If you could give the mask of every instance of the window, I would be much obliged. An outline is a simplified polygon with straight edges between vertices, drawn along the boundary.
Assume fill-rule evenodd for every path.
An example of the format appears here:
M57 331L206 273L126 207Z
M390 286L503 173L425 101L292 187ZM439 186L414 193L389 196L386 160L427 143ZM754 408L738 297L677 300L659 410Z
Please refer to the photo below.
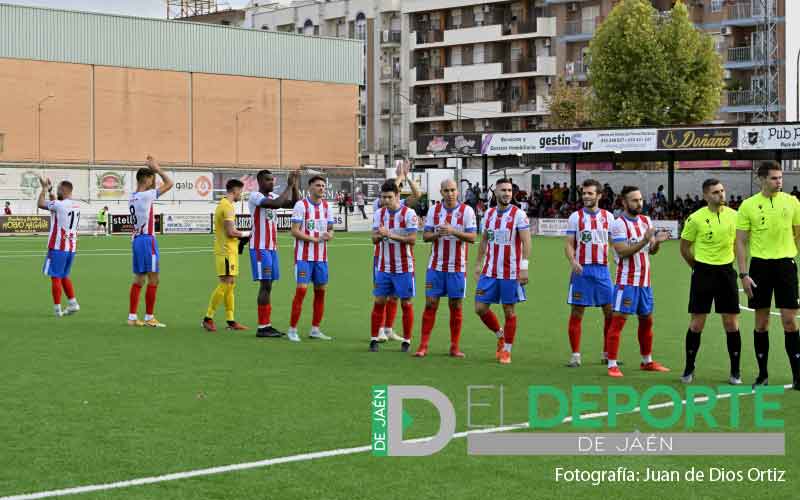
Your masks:
M478 5L480 6L475 6L473 11L474 13L475 26L482 26L484 23L484 12L483 5Z
M475 81L474 84L474 93L475 101L478 102L484 101L485 97L484 86L485 81Z
M522 57L522 52L521 47L517 46L515 48L513 45L510 51L510 59L513 61L520 61Z
M711 12L720 12L722 9L723 4L724 0L711 0L710 7Z
M461 9L453 9L451 12L452 27L456 28L460 28L462 25L462 18Z
M451 66L458 66L462 65L462 51L460 46L451 48Z
M485 61L485 48L484 44L475 44L473 52L473 64L483 64Z

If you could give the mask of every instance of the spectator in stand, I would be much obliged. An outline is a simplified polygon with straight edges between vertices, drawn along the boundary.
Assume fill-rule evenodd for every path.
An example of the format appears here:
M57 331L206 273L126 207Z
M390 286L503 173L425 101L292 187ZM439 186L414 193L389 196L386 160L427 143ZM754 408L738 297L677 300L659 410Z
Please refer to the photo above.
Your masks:
M790 194L795 197L799 199L800 199L800 191L798 191L798 187L797 186L793 186L793 188Z
M344 209L344 205L345 199L344 193L341 191L339 191L336 196L336 200L339 210L339 214L341 214Z
M561 187L557 184L559 183L554 183L554 185L552 189L552 201L555 205L555 203L559 203L560 204L564 199L564 193L561 189Z
M367 216L365 212L365 198L362 192L360 190L356 192L355 198L356 204L364 219L367 219Z
M659 185L657 189L657 193L656 194L658 201L660 201L666 203L667 200L664 191L664 187L663 185Z
M354 207L352 194L348 192L345 196L345 204L350 213L354 213Z
M7 201L5 202L4 213L6 215L11 215L12 213L10 203L11 202Z

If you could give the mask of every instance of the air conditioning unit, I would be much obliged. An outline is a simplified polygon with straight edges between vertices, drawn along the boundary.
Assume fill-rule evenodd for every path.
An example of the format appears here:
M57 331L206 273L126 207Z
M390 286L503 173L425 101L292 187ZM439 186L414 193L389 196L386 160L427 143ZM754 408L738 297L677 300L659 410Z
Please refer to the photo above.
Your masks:
M489 130L491 126L491 120L489 119L484 119L483 122L483 126L484 130Z
M551 86L552 84L552 78L551 76L547 76L545 79L545 81L546 85Z
M731 71L726 69L723 73L723 78L726 80L728 80L732 78L732 73Z
M568 12L572 12L573 13L578 11L578 6L576 2L572 2L568 4Z
M544 41L544 46L546 47L550 47L552 42L550 38L546 38Z
M727 27L722 27L721 32L721 34L725 36L729 36L733 34L733 31L731 27L725 26Z
M382 40L384 43L388 42L390 37L389 32L389 30L383 30L382 33Z
M487 13L491 12L491 6L487 4L483 6L483 10L486 14Z

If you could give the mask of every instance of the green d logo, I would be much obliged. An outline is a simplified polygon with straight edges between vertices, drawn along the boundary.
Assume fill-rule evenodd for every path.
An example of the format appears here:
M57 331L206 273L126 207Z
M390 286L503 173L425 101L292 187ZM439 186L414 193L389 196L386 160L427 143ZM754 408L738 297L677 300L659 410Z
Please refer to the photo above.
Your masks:
M427 456L437 453L450 441L455 431L456 416L452 404L444 394L433 388L425 386L372 386L372 399L371 409L372 427L371 437L372 447L372 455L377 456ZM439 413L440 424L438 434L422 442L403 440L403 429L412 424L412 418L403 409L403 402L407 399L419 399L429 401Z

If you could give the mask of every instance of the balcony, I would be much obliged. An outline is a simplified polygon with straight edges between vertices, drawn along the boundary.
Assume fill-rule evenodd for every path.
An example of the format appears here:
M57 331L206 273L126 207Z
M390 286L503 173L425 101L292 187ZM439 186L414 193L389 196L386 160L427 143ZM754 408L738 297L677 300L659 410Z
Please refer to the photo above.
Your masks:
M444 104L422 104L416 106L416 117L423 118L436 117L440 117L444 116Z
M384 30L381 35L381 45L396 45L400 44L402 39L401 35L401 31L391 30Z
M752 113L761 111L765 107L761 101L764 95L752 89L746 90L727 91L723 92L723 101L720 111L728 113ZM779 105L771 105L769 111L779 111ZM777 90L773 89L771 94L775 97Z
M567 81L586 81L588 74L588 62L581 59L568 62L565 65L565 77Z
M729 48L726 55L726 60L724 64L724 69L747 69L762 65L764 60L763 52L763 48L758 46L745 46L743 47L737 47ZM769 62L774 65L776 61L772 60Z
M399 68L394 68L394 70L389 66L385 65L381 67L380 80L387 83L393 80L398 81L401 79L401 74Z
M506 74L513 73L520 73L537 72L537 58L533 57L523 57L518 59L514 59L508 58L503 61L503 65L502 72Z
M567 21L565 24L565 30L563 40L567 42L571 42L586 41L591 39L600 23L600 17L590 19L586 19Z
M732 5L728 5L726 11L726 17L722 22L722 26L750 26L762 23L766 12L761 0L746 0L737 2ZM768 0L769 4L767 8L770 16L777 17L777 0Z
M392 105L390 101L383 101L381 104L381 112L382 118L388 119L390 113L394 112L394 118L399 118L401 111L399 98L394 99L394 104L393 111L391 107Z
M416 71L416 81L439 80L444 78L444 67L432 67L422 65L424 66L417 66Z
M503 101L503 113L528 114L536 114L547 113L548 111L544 96L537 96L535 100L526 101L516 100L507 100Z
M424 31L418 31L416 34L416 44L427 44L443 42L444 40L444 32L441 30L428 30Z

